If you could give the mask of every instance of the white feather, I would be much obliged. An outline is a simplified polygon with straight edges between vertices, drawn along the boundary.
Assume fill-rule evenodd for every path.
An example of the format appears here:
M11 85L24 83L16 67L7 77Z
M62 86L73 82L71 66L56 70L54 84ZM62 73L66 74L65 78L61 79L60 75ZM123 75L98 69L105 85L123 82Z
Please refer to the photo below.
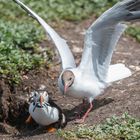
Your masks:
M59 119L59 113L58 109L54 107L48 106L41 108L36 107L36 109L35 107L33 103L31 103L29 107L29 112L33 119L39 124L45 126L49 125L58 121ZM34 111L34 107L35 109Z
M126 67L125 66L124 64L113 64L115 65L110 65L108 72L107 78L106 82L109 83L116 81L121 79L126 78L132 75L131 71Z

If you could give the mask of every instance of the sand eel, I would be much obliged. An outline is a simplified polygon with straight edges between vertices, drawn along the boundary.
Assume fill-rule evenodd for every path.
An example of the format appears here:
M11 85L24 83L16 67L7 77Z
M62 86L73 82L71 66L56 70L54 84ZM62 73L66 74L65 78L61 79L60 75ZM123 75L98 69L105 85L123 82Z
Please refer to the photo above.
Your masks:
M140 0L124 0L118 3L108 10L103 13L88 29L86 32L84 42L84 48L80 64L76 67L75 61L66 41L62 38L40 17L34 12L25 5L19 0L13 0L18 4L29 14L41 24L54 43L59 52L62 62L62 71L58 80L59 87L63 94L72 96L75 98L87 98L89 103L89 107L85 113L80 120L78 120L79 123L83 123L93 107L92 103L95 97L103 93L104 89L111 83L118 80L131 76L131 71L123 64L116 64L112 65L110 64L113 52L119 39L127 26L122 22L127 22L134 21L140 18Z
M66 124L66 119L64 114L63 114L61 109L49 98L48 93L44 90L36 90L38 91L33 91L31 94L30 100L29 111L30 115L26 121L26 123L30 123L32 120L32 119L38 124L41 126L54 126L52 127L48 127L48 131L51 132L56 130L55 126L56 127L59 128L63 128Z

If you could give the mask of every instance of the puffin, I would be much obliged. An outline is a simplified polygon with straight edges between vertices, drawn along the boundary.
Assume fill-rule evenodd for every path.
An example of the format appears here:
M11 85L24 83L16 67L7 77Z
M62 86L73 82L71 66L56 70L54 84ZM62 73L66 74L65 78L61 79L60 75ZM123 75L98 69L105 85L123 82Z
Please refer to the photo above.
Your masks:
M56 130L58 128L64 128L66 124L66 118L60 107L55 103L54 102L49 96L47 92L44 88L44 85L37 90L32 91L29 100L30 104L29 105L29 114L30 114L26 121L26 123L30 123L32 122L32 118L39 126L46 126L48 131L48 132L52 132Z

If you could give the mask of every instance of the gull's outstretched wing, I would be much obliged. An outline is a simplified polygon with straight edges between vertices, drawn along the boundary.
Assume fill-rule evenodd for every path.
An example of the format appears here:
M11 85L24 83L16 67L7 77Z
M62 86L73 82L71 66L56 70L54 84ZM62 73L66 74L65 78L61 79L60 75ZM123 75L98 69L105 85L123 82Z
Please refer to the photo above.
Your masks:
M121 35L124 31L126 27L127 26L123 24L120 22L127 21L128 21L140 19L140 0L125 0L123 1L118 3L108 10L95 21L89 28L86 33L85 40L84 49L81 62L79 66L79 67L83 72L87 73L87 72L97 80L104 82L106 82L106 81L108 70L112 56L113 52L118 41Z
M59 52L62 62L62 67L63 69L76 67L75 63L74 58L70 50L68 44L67 46L66 40L65 40L58 35L54 30L53 28L52 28L39 16L29 8L19 0L12 0L15 2L19 5L28 13L34 18L42 25L46 32L51 38L56 46Z

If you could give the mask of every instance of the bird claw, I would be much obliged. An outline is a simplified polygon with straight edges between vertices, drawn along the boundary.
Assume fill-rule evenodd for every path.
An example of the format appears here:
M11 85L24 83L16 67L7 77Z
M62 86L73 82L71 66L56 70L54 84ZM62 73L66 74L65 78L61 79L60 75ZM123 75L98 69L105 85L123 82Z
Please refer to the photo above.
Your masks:
M79 119L76 119L75 122L77 124L83 124L85 121L85 119L83 118Z

